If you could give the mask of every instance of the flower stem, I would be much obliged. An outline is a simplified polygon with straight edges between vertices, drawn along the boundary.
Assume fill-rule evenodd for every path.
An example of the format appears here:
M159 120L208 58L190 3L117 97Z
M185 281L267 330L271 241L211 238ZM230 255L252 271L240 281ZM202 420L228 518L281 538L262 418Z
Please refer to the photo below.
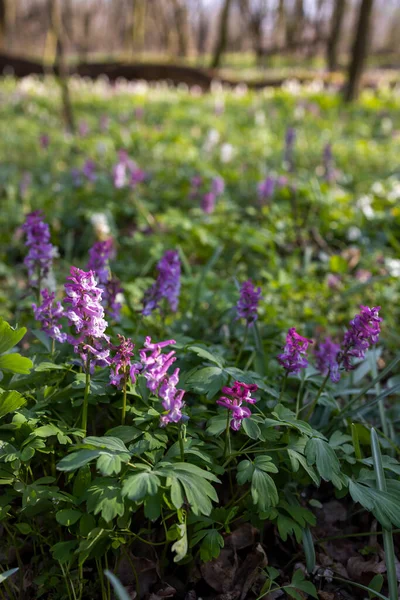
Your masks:
M225 434L225 442L223 458L226 459L227 455L229 456L231 454L230 441L230 412L228 408L227 413L227 418Z
M329 369L322 383L321 387L320 387L316 396L314 400L311 404L310 408L305 418L306 421L311 417L313 413L319 399L328 381L330 375L330 371Z
M286 387L288 377L288 373L286 370L285 375L283 381L281 390L280 395L278 401L278 403L281 403Z
M181 462L184 462L185 458L184 453L184 434L182 426L179 431L179 435L178 435L180 450L181 458Z
M244 350L247 340L248 335L249 325L250 324L246 323L245 331L241 347L239 353L235 362L235 367L237 367L239 365L240 359Z
M122 411L121 424L124 425L125 423L126 411L127 395L126 382L126 378L124 378L123 391L123 398Z
M86 374L85 390L84 395L82 415L82 427L81 427L84 431L86 437L87 429L88 405L88 399L90 387L90 356L88 355L85 368Z

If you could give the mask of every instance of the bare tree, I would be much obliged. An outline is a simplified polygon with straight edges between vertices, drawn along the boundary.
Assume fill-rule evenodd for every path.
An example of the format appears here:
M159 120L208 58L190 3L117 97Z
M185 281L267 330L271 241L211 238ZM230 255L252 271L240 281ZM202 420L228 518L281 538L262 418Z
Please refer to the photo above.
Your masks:
M185 0L172 0L174 10L176 30L177 34L177 44L178 42L177 52L178 56L183 57L187 56L189 52L190 35L189 34L189 25L187 8Z
M371 17L373 5L373 0L362 0L359 12L358 23L353 46L351 63L349 67L347 84L345 92L345 100L348 102L353 100L358 96L360 88L362 74L367 52L369 40L370 26Z
M249 2L249 0L240 0L240 7L243 17L247 22L254 50L258 64L261 64L264 53L263 42L263 29L264 21L267 15L267 4L266 0L260 0L255 3Z
M143 53L145 46L145 38L146 16L146 0L133 0L133 18L132 37L131 54L139 53Z
M327 46L327 63L329 71L334 71L337 69L338 61L338 48L340 37L346 6L346 0L335 0L332 17L331 28Z
M56 44L56 50L54 64L54 70L57 75L58 80L61 90L62 104L62 108L65 125L68 131L75 132L75 127L68 83L68 71L65 56L65 41L61 7L60 0L48 0L48 5L50 21L50 28Z
M224 3L220 15L218 31L216 44L211 64L211 68L215 68L219 67L222 56L226 48L228 38L229 18L230 11L232 3L232 0L224 0Z

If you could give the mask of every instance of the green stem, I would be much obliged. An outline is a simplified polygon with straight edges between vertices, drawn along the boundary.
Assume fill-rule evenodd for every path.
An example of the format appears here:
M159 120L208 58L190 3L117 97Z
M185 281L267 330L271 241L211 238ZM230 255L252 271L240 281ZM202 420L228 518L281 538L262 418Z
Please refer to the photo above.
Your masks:
M378 403L380 418L383 432L386 437L389 437L390 433L385 411L384 400L385 399L381 398ZM372 375L375 380L378 374L377 367L377 357L376 348L374 347L372 351L373 355L373 360L371 361L372 371ZM376 394L378 397L381 393L381 388L379 380L375 385Z
M237 367L239 363L246 344L248 335L249 325L250 324L246 323L245 331L241 347L239 353L235 362L235 367Z
M183 432L182 428L180 428L178 437L179 441L180 450L181 458L181 462L184 462L185 458L184 447L184 441Z
M96 564L100 582L101 590L102 600L107 600L107 595L105 587L104 577L101 565L101 559L96 558Z
M317 394L314 400L311 404L310 408L305 418L306 421L308 421L312 415L320 397L325 388L329 378L330 374L330 370L328 370L328 372L325 377L320 388L319 389Z
M349 586L354 586L365 591L370 592L375 596L383 600L389 600L388 598L379 592L376 591L371 588L344 578L334 576L331 578L335 581L339 581L346 584L351 585ZM397 599L397 594L396 597Z
M52 360L54 360L55 348L55 339L53 338L51 342L51 354Z
M127 395L126 382L126 373L124 377L123 392L123 400L122 409L121 424L123 425L125 424L126 412Z
M297 394L296 405L296 420L298 417L299 413L302 409L302 397L305 383L304 372L303 372L301 381L299 389Z
M280 394L278 401L278 404L280 404L283 398L284 393L285 391L288 378L288 373L286 370L284 377Z
M389 595L389 600L398 600L397 587L396 560L393 541L392 528L388 529L383 528L383 541L385 554ZM376 477L377 489L382 492L386 492L386 484L379 441L376 431L372 428L371 431L371 439L372 455Z
M111 588L110 581L107 577L106 581L107 589L107 600L111 600ZM107 551L106 552L104 558L105 562L105 566L107 571L109 570L108 560Z
M86 362L86 377L84 397L83 403L82 418L82 427L81 427L84 431L86 437L87 429L88 405L88 399L90 387L90 355L88 355Z
M231 454L230 449L230 412L228 408L227 410L227 419L225 433L225 442L224 449L223 458L226 459L228 453L229 456Z

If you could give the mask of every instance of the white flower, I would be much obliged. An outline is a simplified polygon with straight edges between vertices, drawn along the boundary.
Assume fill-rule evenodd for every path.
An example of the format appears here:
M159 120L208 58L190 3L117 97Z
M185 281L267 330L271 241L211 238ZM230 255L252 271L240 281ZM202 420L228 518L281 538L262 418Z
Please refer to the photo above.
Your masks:
M211 129L210 131L209 129L204 145L204 149L206 152L210 152L216 145L219 142L220 136L219 132L215 129Z
M361 236L362 234L361 230L357 227L356 226L352 226L348 229L347 234L347 239L350 241L354 241L358 240Z
M400 277L400 259L386 258L385 260L385 264L390 273L393 277Z
M369 196L365 195L358 199L356 204L357 206L362 212L366 218L371 219L375 216L375 212L371 206L372 200Z
M264 112L260 110L257 110L255 114L255 125L258 127L262 127L265 125L266 121L266 117Z
M90 220L96 232L99 237L104 237L110 235L111 229L108 220L107 215L104 213L98 212L100 213L94 213L90 216Z
M220 157L222 162L225 163L229 162L232 160L234 153L234 148L231 144L227 143L225 143L221 146L220 153Z

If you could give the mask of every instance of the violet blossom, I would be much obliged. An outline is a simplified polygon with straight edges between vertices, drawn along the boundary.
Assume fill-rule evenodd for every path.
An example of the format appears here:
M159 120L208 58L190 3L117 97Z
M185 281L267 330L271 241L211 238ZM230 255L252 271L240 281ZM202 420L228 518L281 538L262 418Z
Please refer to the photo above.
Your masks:
M118 161L113 168L113 179L115 188L120 189L129 186L133 188L139 183L141 183L146 177L145 172L140 169L133 160L129 158L128 153L124 150L120 150L118 153Z
M82 173L86 178L88 181L92 182L96 181L97 176L96 175L95 170L96 172L96 165L94 161L90 159L87 159L84 164L82 168Z
M297 333L295 328L290 328L287 334L284 348L284 352L277 357L278 362L283 366L288 373L298 374L302 368L306 368L308 365L307 352L309 344L313 344L312 340L306 338Z
M339 359L346 371L352 370L356 367L352 362L353 358L364 359L365 353L371 345L378 343L380 332L380 324L383 319L379 316L380 306L370 308L366 306L360 306L361 311L350 321L349 328L346 332L344 338L343 349Z
M296 130L292 127L288 127L286 131L285 138L284 161L287 167L288 171L294 171L294 162L293 158L294 146L296 139Z
M340 345L332 341L330 337L327 337L324 342L320 343L315 352L316 362L317 369L325 376L329 374L330 379L333 383L337 383L340 379L340 375L338 358L340 350Z
M232 387L223 387L222 392L227 396L222 396L217 400L217 404L226 408L230 411L232 411L232 418L230 422L230 428L237 432L240 428L243 420L251 416L251 412L249 408L245 406L242 406L243 402L250 404L255 404L256 399L251 396L253 392L257 391L258 386L254 384L247 384L239 381L235 381Z
M53 257L55 256L57 251L55 246L50 243L50 233L49 226L43 220L43 215L42 211L34 211L26 216L26 220L22 228L26 235L26 240L25 245L29 248L28 253L24 260L24 263L28 270L29 283L33 287L39 287L44 278L47 276L52 266Z
M240 297L236 305L237 315L237 319L242 318L246 320L246 325L250 326L257 320L258 316L257 311L259 302L262 292L260 287L255 288L250 278L242 284L240 291Z
M204 213L209 214L213 213L215 208L216 198L216 194L211 191L206 193L202 196L201 207Z
M171 422L175 423L182 419L182 414L184 390L180 390L176 388L179 382L179 369L176 369L172 375L168 376L168 370L176 360L175 351L163 354L161 349L176 343L175 340L169 340L157 343L152 343L150 337L146 337L143 349L139 351L142 367L142 373L147 381L147 386L155 395L157 392L162 401L162 405L167 414L161 416L160 425L164 426Z
M181 271L180 261L178 252L174 250L167 250L157 265L158 274L156 282L146 291L143 302L144 306L143 311L143 315L147 316L158 307L163 298L167 301L172 311L176 312L178 306L181 283L180 279Z
M119 344L111 347L115 354L110 360L111 364L110 384L120 388L122 388L130 378L134 383L136 380L136 374L138 371L137 365L133 365L131 360L133 355L134 345L132 341L118 334Z
M55 293L51 292L47 289L41 290L42 302L39 306L34 303L32 305L35 319L41 323L41 330L45 332L49 337L63 344L67 339L67 334L62 332L61 333L62 326L59 321L64 315L64 310L60 301L55 302Z
M103 302L105 309L106 314L116 321L120 321L120 313L122 306L121 302L119 300L123 292L123 289L121 285L120 280L116 277L112 276L103 286Z
M115 250L113 238L102 241L98 241L89 249L89 260L86 269L94 271L99 283L105 284L108 281L110 272L109 267L109 260L115 257Z
M90 271L86 272L76 267L72 266L70 270L69 282L65 284L66 297L64 302L72 306L64 313L70 324L74 326L77 334L76 338L70 337L69 341L73 344L75 353L79 353L85 364L88 360L91 372L95 364L102 366L109 364L109 348L103 348L102 340L109 342L109 338L105 333L108 324L104 318L104 309L101 303L102 295L102 290L98 287L94 272Z
M45 150L49 147L50 139L48 134L43 134L39 136L39 141L41 149Z
M272 197L275 189L276 183L275 177L268 176L265 180L261 181L258 185L258 195L260 200L265 201Z

